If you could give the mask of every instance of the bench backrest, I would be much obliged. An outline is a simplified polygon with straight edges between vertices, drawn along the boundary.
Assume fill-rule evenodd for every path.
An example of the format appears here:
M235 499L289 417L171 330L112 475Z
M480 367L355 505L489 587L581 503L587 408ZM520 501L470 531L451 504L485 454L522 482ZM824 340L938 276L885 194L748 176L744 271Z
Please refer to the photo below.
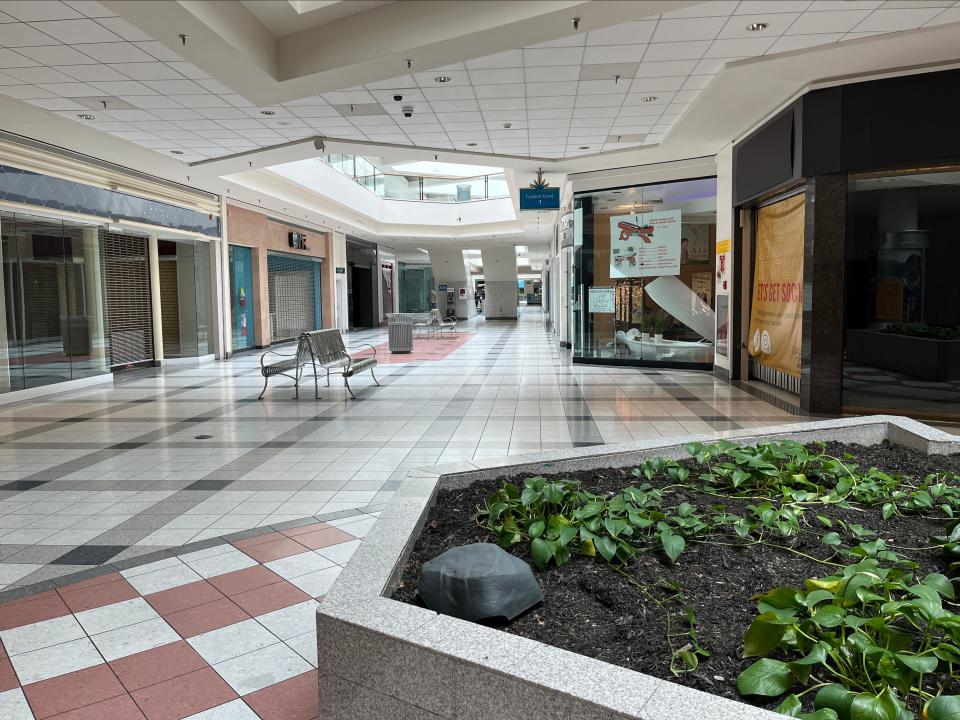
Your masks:
M320 364L332 363L346 359L347 355L340 331L336 329L327 329L305 333L303 337L307 339L309 350Z

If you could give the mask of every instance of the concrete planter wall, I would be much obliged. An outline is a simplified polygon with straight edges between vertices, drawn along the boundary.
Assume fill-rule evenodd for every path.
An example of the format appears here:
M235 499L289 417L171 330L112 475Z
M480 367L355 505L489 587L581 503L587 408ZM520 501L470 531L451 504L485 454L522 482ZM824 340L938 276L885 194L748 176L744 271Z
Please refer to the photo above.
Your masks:
M960 340L941 340L870 330L851 330L847 332L846 350L847 358L853 362L901 373L921 380L946 382L960 379Z
M786 425L758 431L754 429L683 438L683 442L661 440L443 465L411 472L317 611L320 718L343 720L442 718L452 720L544 720L551 718L674 720L678 718L722 720L775 720L783 716L489 628L473 624L385 598L397 585L405 559L416 540L439 487L463 487L478 479L518 473L548 473L617 466L631 467L650 456L684 458L683 443L727 438L744 444L783 437L805 442L824 440L871 445L886 441L932 454L960 453L958 439L910 419L878 416Z

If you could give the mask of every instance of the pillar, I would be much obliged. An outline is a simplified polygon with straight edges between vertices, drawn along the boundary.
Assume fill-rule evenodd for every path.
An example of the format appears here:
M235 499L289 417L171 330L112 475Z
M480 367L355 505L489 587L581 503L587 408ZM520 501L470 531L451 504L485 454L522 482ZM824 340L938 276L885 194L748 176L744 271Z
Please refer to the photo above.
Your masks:
M226 198L221 196L220 231L221 237L215 241L211 241L211 261L213 288L212 317L211 322L216 329L215 336L217 341L215 351L217 359L226 359L232 355L232 327L231 281L230 274Z
M150 275L153 336L153 348L155 365L162 365L164 357L163 352L163 343L160 286L158 243L158 235L150 234L148 238L148 262Z
M100 234L98 227L84 227L82 233L84 264L83 270L84 275L85 306L90 342L91 365L98 370L107 371L107 365L105 358L106 344L104 320L103 290L101 277Z
M7 298L5 287L5 273L4 268L2 243L0 243L0 392L9 392L11 389L11 385L9 361L9 350L6 319L7 311L5 305ZM4 221L0 218L0 224Z
M484 302L484 315L488 318L514 319L518 314L518 279L515 248L511 245L481 248L486 298Z
M336 273L336 268L346 268L347 264L346 245L346 235L341 232L333 232L331 236L330 256L332 261L334 276L334 326L343 333L347 332L348 326L347 283L345 274Z

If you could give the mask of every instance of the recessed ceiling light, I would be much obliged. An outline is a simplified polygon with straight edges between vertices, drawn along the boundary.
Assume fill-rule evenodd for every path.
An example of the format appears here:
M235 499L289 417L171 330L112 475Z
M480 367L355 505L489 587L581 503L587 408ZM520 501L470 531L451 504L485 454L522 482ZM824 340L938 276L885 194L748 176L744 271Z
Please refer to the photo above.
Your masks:
M590 149L590 146L580 146L579 149L582 150L586 150Z
M768 23L762 22L754 22L747 25L746 28L749 31L754 32L761 31L769 27Z
M278 120L277 125L282 126L288 126L290 123L286 121L279 121Z
M184 154L183 151L177 150L170 150L171 154L177 155L181 155Z
M434 77L435 82L442 83L447 83L452 80L452 76L443 75L439 75Z
M475 147L479 144L475 142L469 142L465 144L468 147Z
M503 124L503 128L505 129L509 129L512 127L512 123L510 122L504 122Z
M77 117L83 120L95 120L95 116L91 114L79 114Z
M260 114L267 116L273 116L277 113L276 112L271 110L264 110L260 111Z
M657 96L651 96L646 96L642 97L642 102L648 103L658 100Z

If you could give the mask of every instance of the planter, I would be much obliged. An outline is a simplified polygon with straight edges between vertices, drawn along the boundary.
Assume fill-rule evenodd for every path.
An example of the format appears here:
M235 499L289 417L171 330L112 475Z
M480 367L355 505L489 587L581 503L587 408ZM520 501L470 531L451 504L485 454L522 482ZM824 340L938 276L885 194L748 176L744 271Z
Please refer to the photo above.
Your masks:
M348 720L373 717L418 718L448 718L452 720L565 718L671 720L680 717L749 720L773 720L784 716L746 704L722 698L493 629L458 620L383 597L393 590L438 489L462 487L480 479L523 474L555 473L607 467L634 467L649 457L683 458L683 443L727 438L746 444L777 438L808 442L820 440L872 445L885 441L931 454L960 453L958 439L909 419L877 416L805 423L684 438L682 442L663 440L476 461L421 469L408 474L391 505L385 510L318 610L319 685L321 717Z
M870 330L851 330L847 332L846 355L848 361L904 374L920 380L946 382L960 380L960 340L942 340Z

